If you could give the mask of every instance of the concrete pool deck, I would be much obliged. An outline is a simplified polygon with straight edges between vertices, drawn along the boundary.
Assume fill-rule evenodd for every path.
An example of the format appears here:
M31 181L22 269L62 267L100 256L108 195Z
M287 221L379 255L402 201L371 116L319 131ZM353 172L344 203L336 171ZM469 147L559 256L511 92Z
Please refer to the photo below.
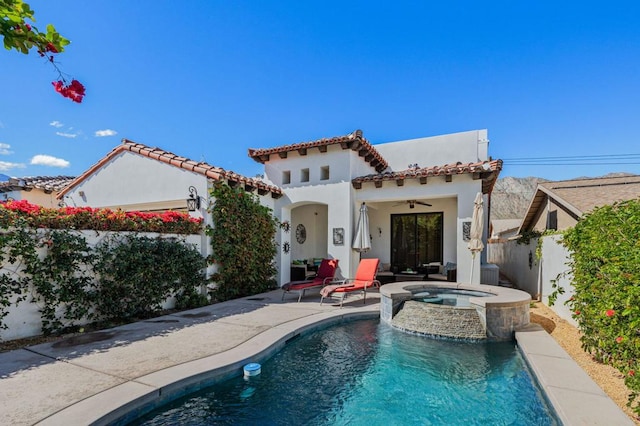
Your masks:
M281 290L271 292L95 332L78 335L63 340L33 346L0 354L0 423L15 425L67 425L112 424L125 414L150 404L160 404L173 395L195 390L219 380L242 374L242 366L249 362L261 362L282 348L288 340L318 327L344 320L379 317L380 306L378 293L368 294L366 305L357 297L348 298L343 308L329 304L320 305L318 296L307 296L299 304L294 297L281 301ZM634 425L631 421L577 365L543 329L532 324L516 334L517 342L564 425Z

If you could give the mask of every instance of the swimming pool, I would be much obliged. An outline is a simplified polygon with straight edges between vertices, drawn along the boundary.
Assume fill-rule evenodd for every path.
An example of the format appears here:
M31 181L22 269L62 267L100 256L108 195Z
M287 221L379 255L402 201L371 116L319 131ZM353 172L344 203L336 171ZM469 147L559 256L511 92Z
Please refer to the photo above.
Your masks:
M491 424L554 425L558 423L534 384L514 343L469 343L429 339L404 333L376 320L362 320L333 326L297 339L263 364L261 375L245 379L240 377L225 381L171 403L133 423L137 425L263 424L268 425L291 424L331 425L420 424Z

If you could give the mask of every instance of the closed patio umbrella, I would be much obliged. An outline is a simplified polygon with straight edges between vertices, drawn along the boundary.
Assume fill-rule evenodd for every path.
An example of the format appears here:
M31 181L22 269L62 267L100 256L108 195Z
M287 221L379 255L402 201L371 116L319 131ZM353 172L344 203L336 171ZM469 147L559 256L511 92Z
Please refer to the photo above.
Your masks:
M475 259L475 255L483 250L484 246L482 242L483 226L483 202L482 193L478 192L475 199L470 231L470 240L468 244L468 247L472 254L472 259ZM472 283L475 262L472 260L470 280L469 282Z
M371 248L371 244L369 228L369 222L367 208L364 202L363 202L360 209L360 213L357 224L356 231L353 242L352 247L355 250L361 253L369 251Z

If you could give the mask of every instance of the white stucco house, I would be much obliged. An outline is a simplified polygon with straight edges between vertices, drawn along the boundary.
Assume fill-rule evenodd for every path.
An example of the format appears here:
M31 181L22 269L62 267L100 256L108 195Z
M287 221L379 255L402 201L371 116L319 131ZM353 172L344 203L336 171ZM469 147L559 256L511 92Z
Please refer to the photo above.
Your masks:
M271 207L279 220L290 224L290 230L282 229L276 237L280 249L276 258L280 284L289 282L293 261L327 257L339 259L339 273L345 277L354 276L360 257L376 257L392 271L415 270L430 263L456 264L458 281L469 281L472 263L474 267L473 283L487 282L486 274L478 272L485 255L473 257L467 247L466 225L471 221L475 197L478 192L484 193L486 242L488 197L502 167L502 160L492 160L488 153L487 130L478 130L396 142L371 144L359 130L348 135L249 151L249 156L264 166L264 179L248 178L205 163L193 161L162 150L126 140L69 185L58 195L68 205L119 208L126 210L185 210L190 187L194 187L202 201L201 208L191 214L207 219L208 191L213 181L220 179L258 193L261 204ZM368 207L372 250L361 254L350 248L362 202Z
M119 209L126 211L137 211L158 212L170 210L187 212L187 199L194 197L200 202L195 211L189 211L190 216L203 218L205 225L210 225L210 217L207 213L207 208L210 202L208 194L213 182L223 180L232 186L241 185L245 190L257 193L262 204L272 208L274 199L282 196L282 190L257 179L248 178L202 162L197 162L161 149L123 139L122 143L83 173L72 181L58 194L58 198L68 206ZM200 245L205 256L210 255L210 246L207 238L203 233Z
M290 242L290 251L281 250L279 264L288 265L294 260L321 257L339 258L342 276L353 276L361 255L350 247L361 203L368 206L371 243L372 249L361 256L380 258L382 264L390 265L392 271L415 270L429 263L456 263L459 282L471 278L471 264L475 262L474 283L479 283L483 275L478 273L483 256L471 257L462 225L471 221L475 196L479 191L485 195L485 204L502 167L502 161L489 158L487 130L480 130L373 145L364 138L360 129L348 135L271 148L249 150L250 157L264 165L266 180L283 190L283 197L274 200L274 210L281 221L290 221L291 233L281 232L281 243ZM289 268L280 267L280 282L287 282L290 275ZM300 241L296 232L301 226L306 230L306 239Z

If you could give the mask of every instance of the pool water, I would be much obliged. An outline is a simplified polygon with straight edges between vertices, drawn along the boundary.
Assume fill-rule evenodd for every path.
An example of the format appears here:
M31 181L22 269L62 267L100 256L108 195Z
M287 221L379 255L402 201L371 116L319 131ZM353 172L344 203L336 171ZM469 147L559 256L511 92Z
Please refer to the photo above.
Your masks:
M446 289L435 288L413 294L412 300L415 300L427 303L446 305L450 306L467 307L471 307L469 299L471 297L483 297L492 296L492 294L484 292L466 290Z
M363 320L336 325L294 340L272 358L262 364L261 374L255 377L230 379L164 406L131 424L140 425L367 425L559 425L534 384L514 343L469 343L432 339L403 333L375 320Z

